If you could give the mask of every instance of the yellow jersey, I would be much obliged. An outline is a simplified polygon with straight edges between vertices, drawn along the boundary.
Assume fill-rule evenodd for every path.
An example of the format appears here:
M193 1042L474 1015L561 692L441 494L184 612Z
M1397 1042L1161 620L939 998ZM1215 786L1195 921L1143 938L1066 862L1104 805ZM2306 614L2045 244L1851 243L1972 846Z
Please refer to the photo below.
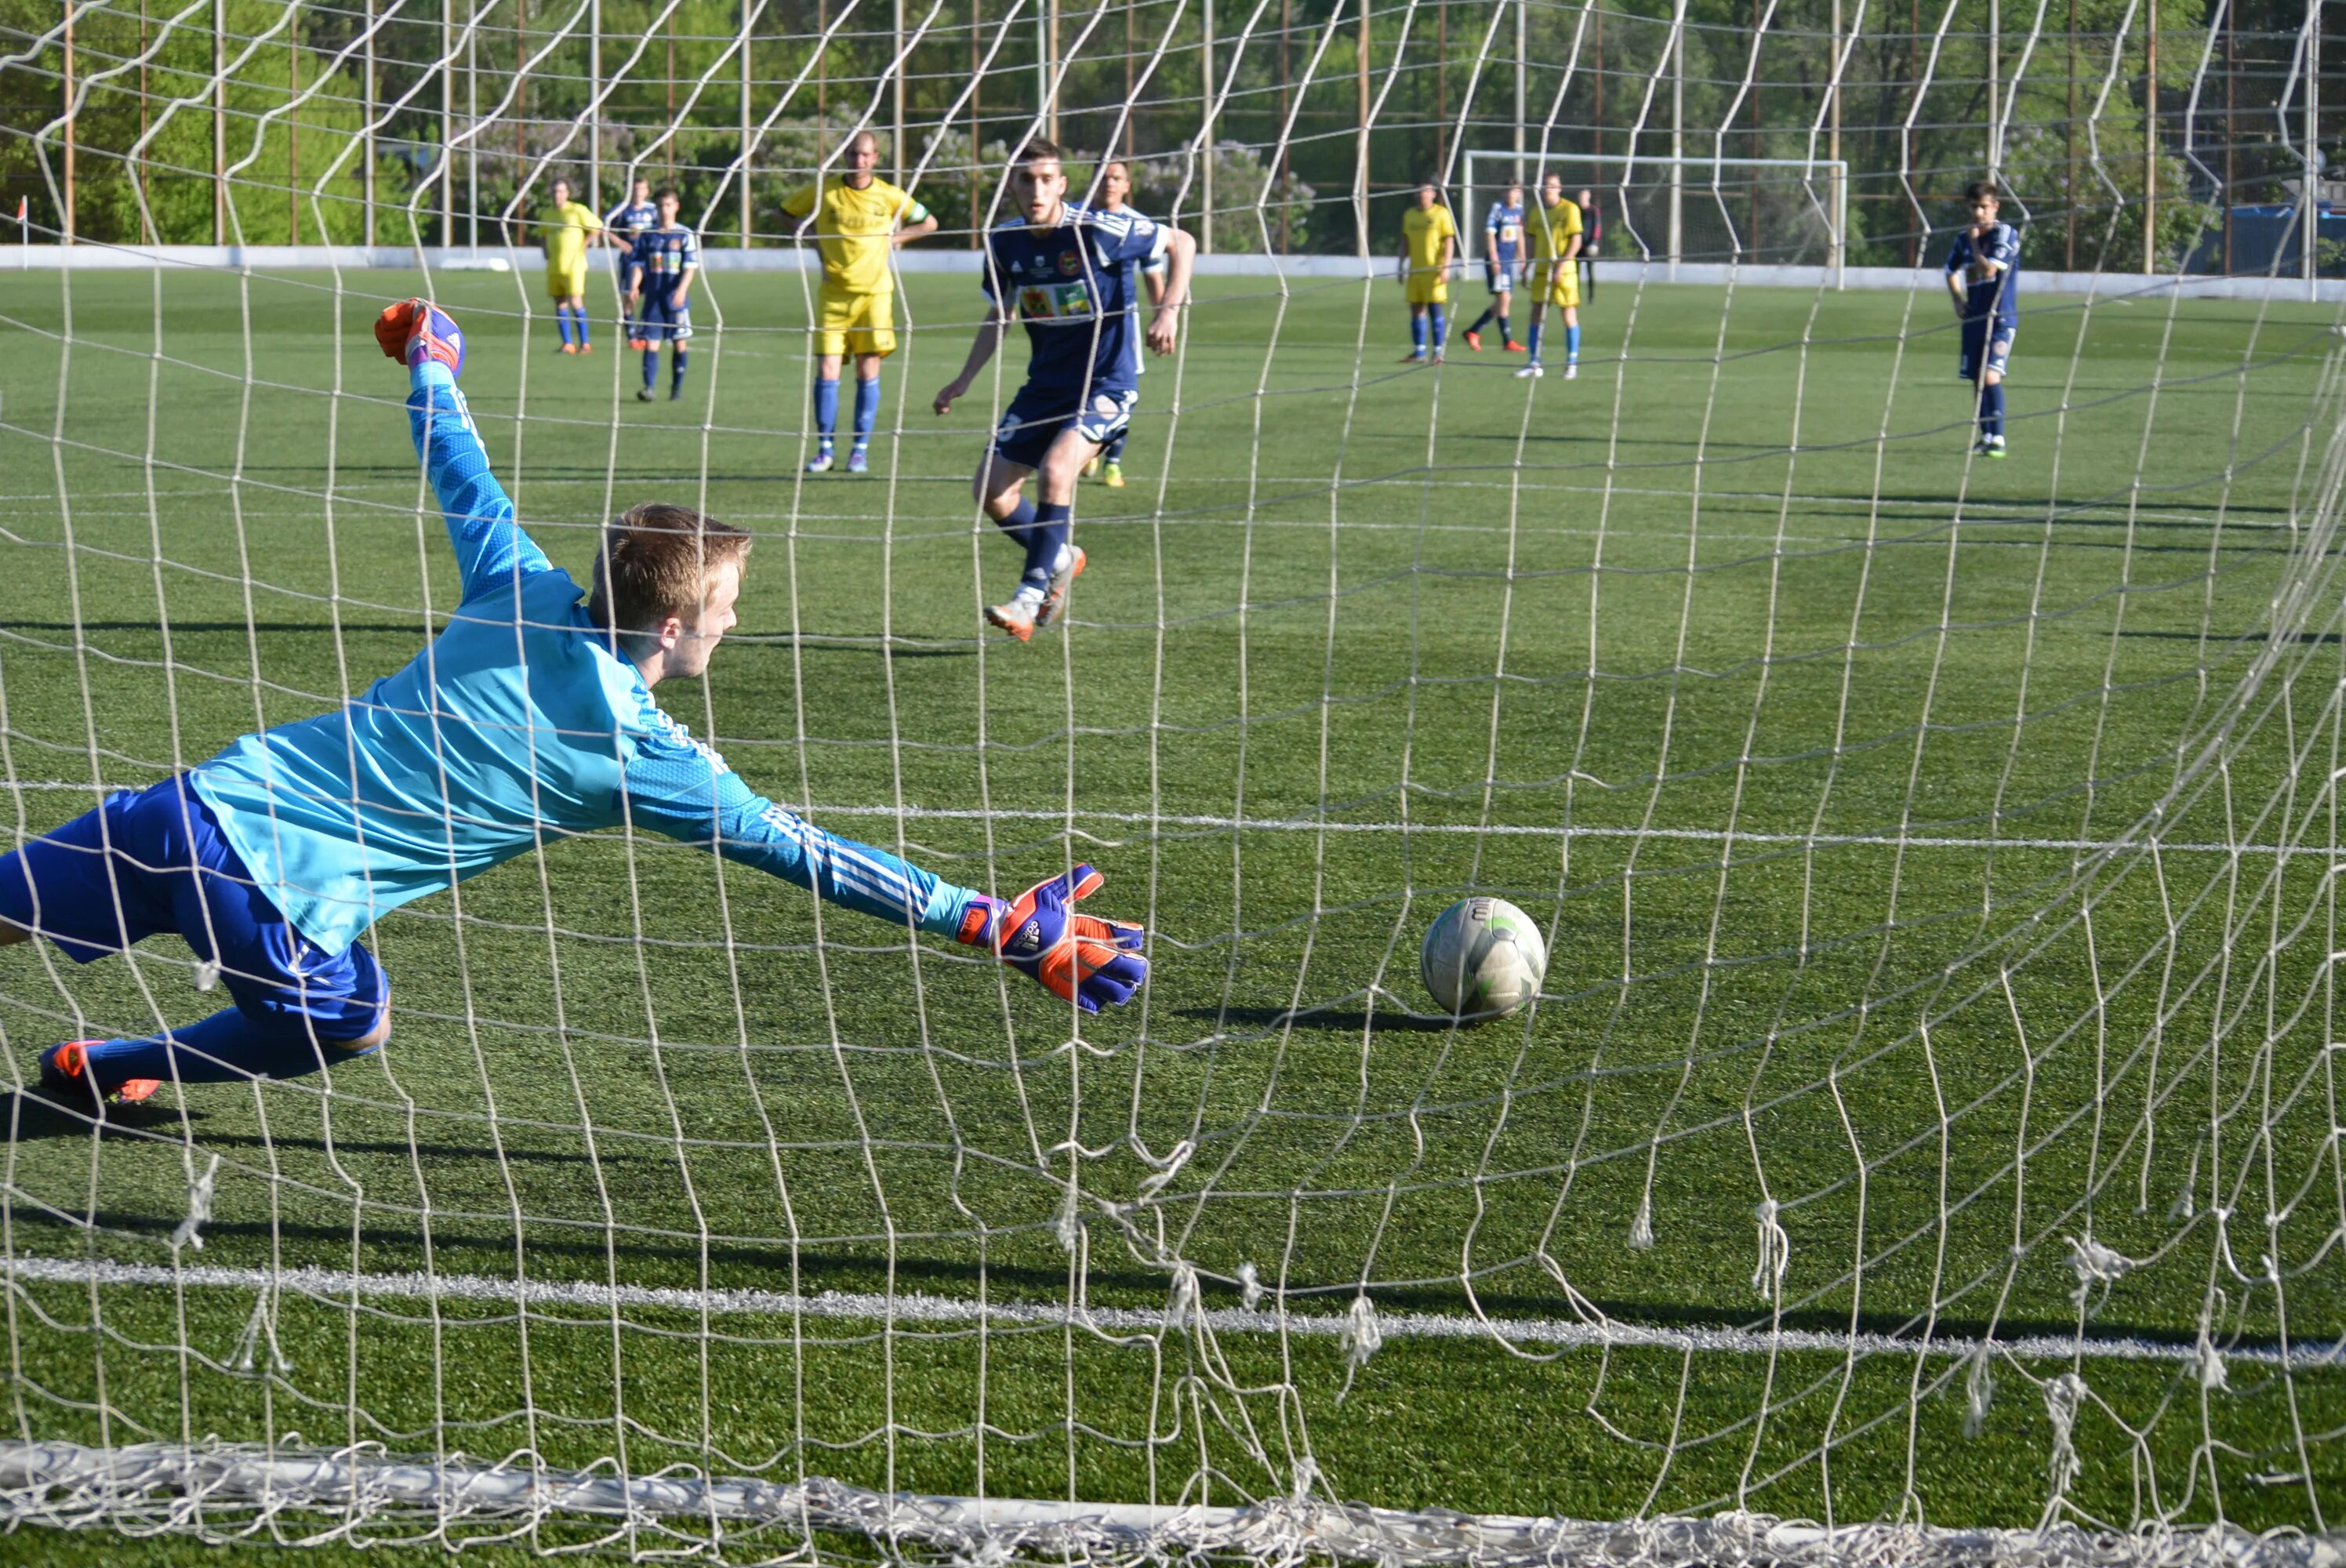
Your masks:
M1564 198L1552 209L1535 203L1527 216L1526 225L1532 246L1532 258L1536 262L1555 261L1566 252L1568 239L1584 233L1580 210L1574 201Z
M819 189L811 184L791 194L781 206L784 215L794 219L815 219L811 229L823 259L825 283L844 292L862 294L892 291L892 280L888 265L892 236L902 224L921 222L929 216L926 209L900 188L875 177L863 189L853 188L843 175L825 177Z
M1437 202L1431 208L1410 207L1402 215L1402 230L1412 270L1430 270L1440 266L1443 260L1444 241L1455 239L1458 231L1448 208Z
M591 209L574 201L555 206L548 219L543 241L550 271L575 271L583 261L588 235L601 230L605 225Z

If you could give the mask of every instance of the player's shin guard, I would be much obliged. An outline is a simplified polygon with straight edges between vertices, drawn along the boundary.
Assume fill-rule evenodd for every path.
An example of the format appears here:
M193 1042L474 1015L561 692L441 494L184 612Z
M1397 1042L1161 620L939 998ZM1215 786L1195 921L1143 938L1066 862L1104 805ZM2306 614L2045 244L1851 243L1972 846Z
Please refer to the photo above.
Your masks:
M1580 340L1580 327L1576 324L1567 324L1566 328L1566 362L1570 364L1576 363L1579 351Z
M688 351L678 345L672 351L670 382L672 393L680 391L685 381L688 361Z
M1035 524L1028 531L1026 559L1021 580L1022 595L1031 588L1038 592L1047 592L1053 575L1058 571L1071 535L1071 506L1066 504L1040 503L1035 508Z
M1982 389L1979 401L1979 427L1984 438L2001 438L2004 433L2004 388L1999 382Z
M86 1058L92 1081L100 1093L111 1093L127 1080L144 1078L187 1083L239 1082L260 1076L285 1079L314 1073L329 1064L372 1054L372 1046L363 1051L314 1039L301 1020L273 1018L264 1022L231 1006L166 1037L159 1035L133 1040L108 1040L88 1046Z
M831 449L837 422L839 400L839 383L837 379L818 379L815 383L815 422L821 446L824 450Z
M1443 351L1446 340L1446 311L1441 304L1429 305L1428 312L1430 320L1433 351L1438 354Z
M1428 318L1425 314L1413 312L1411 327L1413 345L1417 355L1423 356L1427 350Z
M857 380L853 412L854 444L859 447L867 445L876 423L880 403L880 379L876 376Z

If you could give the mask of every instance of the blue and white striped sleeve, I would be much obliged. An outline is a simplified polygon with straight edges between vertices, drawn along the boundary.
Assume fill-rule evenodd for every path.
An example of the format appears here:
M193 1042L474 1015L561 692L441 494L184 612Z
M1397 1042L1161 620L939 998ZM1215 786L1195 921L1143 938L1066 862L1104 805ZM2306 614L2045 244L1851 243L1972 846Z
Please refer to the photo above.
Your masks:
M811 890L826 901L872 917L940 935L955 936L974 893L882 850L843 839L806 821L747 787L714 749L694 739L685 728L654 708L622 779L632 821L685 842L714 845L726 857Z
M412 368L408 406L413 439L441 504L467 599L485 589L510 588L515 576L552 569L546 554L515 521L515 507L494 476L468 407L447 366L426 360Z

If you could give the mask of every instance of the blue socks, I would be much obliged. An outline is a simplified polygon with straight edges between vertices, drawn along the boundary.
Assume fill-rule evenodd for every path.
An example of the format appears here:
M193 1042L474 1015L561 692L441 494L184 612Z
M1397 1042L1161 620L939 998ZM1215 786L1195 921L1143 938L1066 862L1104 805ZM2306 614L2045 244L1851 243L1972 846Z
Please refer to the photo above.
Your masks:
M642 364L642 387L648 392L654 386L657 377L659 355L657 346L643 351Z
M566 346L572 342L570 318L570 308L566 302L558 302L556 306L556 320L560 341Z
M1576 324L1567 324L1566 328L1566 361L1567 364L1576 364L1580 341L1580 327Z
M854 445L859 448L867 447L875 424L880 404L880 381L876 376L868 380L859 379L856 387L853 418L854 423ZM833 406L835 413L836 392L834 382Z
M1049 581L1056 570L1071 534L1071 506L1065 504L1042 503L1033 507L1035 521L1026 539L1026 561L1022 574L1021 589L1047 590Z
M685 380L689 353L679 345L673 351L671 361L671 393L680 391Z
M585 306L575 307L566 301L558 301L556 310L557 326L562 342L568 345L574 341L573 328L575 319L575 341L582 348L588 343L588 319Z
M839 401L839 383L837 379L817 379L815 384L815 420L821 450L827 452L832 449L832 437L836 428Z
M1503 343L1511 339L1511 329L1508 316L1504 314L1496 314L1495 319Z
M240 1082L262 1074L281 1080L316 1072L330 1062L355 1059L374 1051L348 1051L311 1041L307 1027L297 1022L262 1024L230 1006L196 1023L175 1031L175 1042L159 1035L133 1040L107 1040L87 1048L88 1071L98 1087L109 1093L129 1079L145 1078L188 1083Z
M1431 322L1433 351L1437 353L1442 352L1446 341L1446 311L1440 303L1428 306L1428 312Z
M1486 308L1475 320L1468 330L1470 332L1478 331L1486 324L1493 321L1496 313L1495 306Z
M1127 424L1117 432L1105 445L1102 452L1103 461L1108 463L1120 463L1128 439L1130 425Z
M1535 320L1530 328L1527 341L1528 357L1531 363L1539 363L1544 325Z
M2004 434L2004 385L2000 382L1981 389L1978 417L1982 437L2000 437Z
M1420 357L1423 357L1427 351L1428 317L1424 314L1413 312L1411 323L1412 337L1415 353Z
M587 311L584 305L573 306L577 341L582 348L589 343L589 321Z

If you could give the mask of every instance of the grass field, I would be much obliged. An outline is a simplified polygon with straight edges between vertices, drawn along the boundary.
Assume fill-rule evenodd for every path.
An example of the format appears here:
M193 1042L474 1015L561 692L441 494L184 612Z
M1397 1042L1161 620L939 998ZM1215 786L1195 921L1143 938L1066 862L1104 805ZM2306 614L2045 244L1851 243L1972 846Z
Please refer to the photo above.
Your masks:
M1383 1505L1605 1517L1669 1509L2028 1525L2047 1505L2049 1379L2084 1379L2069 1504L2090 1519L2318 1526L2346 1497L2346 1377L2300 1354L2346 1335L2331 968L2341 626L2323 463L2339 421L2332 313L2313 306L2034 299L2015 356L2010 460L1971 463L1951 321L1936 296L1607 286L1590 308L1581 379L1518 382L1494 353L1411 372L1395 289L1209 280L1182 359L1150 368L1124 492L1084 487L1076 525L1092 561L1066 630L1022 647L976 635L1017 565L966 499L993 401L928 412L967 343L969 280L915 276L871 479L802 479L803 304L795 277L715 274L684 402L637 405L635 355L560 358L543 314L522 341L514 279L442 280L471 334L472 404L525 523L582 579L598 518L644 497L686 498L760 533L737 636L663 702L775 799L967 883L1009 892L1081 858L1107 874L1099 903L1153 928L1148 993L1080 1031L1037 989L669 843L569 841L389 918L372 935L400 1003L390 1050L321 1081L169 1091L105 1134L20 1096L5 1158L11 1428L83 1443L219 1438L801 1476L942 1493L1230 1502L1285 1492L1308 1452L1328 1496ZM22 833L332 702L406 661L454 599L454 574L367 321L416 278L39 277L9 291L0 383L0 738ZM185 951L165 942L82 970L27 947L0 956L0 1026L18 1073L47 1041L202 1015ZM1256 1326L1087 1328L596 1300L573 1284L1162 1309L1178 1259L1229 1308L1250 1265L1268 1291ZM1547 927L1554 959L1534 1014L1464 1031L1423 1015L1414 946L1435 912L1470 889L1510 897ZM1398 1332L1351 1376L1329 1324L1364 1292L1381 1313L1748 1330L1712 1348L1578 1348ZM543 1283L539 1301L259 1287L267 1268ZM1754 1288L1763 1200L1790 1243L1779 1295ZM230 1284L112 1280L91 1261L168 1269L176 1259ZM217 1156L201 1254L170 1242ZM2227 1389L2202 1389L2201 1329L2233 1350ZM2080 1287L2086 1241L2132 1262ZM1975 1436L1962 1430L1978 1369L1995 1389ZM728 1553L787 1550L780 1527Z

